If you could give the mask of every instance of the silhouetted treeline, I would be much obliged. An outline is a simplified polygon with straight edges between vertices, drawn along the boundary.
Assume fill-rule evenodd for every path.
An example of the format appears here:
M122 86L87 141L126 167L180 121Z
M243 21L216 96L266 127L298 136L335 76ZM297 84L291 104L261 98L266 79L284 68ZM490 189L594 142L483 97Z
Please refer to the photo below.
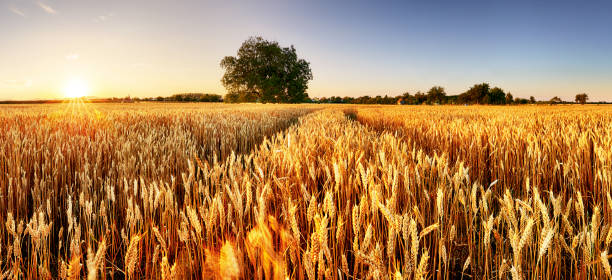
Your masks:
M367 96L357 97L344 97L334 96L327 98L328 97L316 98L312 99L312 102L317 103L331 103L354 104L396 104L398 101L398 97L392 97L385 95L384 97L379 95L374 97Z
M593 102L587 102L589 97L586 93L576 94L575 102L565 101L556 96L546 101L537 101L532 95L529 99L521 98L516 98L510 93L498 87L491 88L488 83L481 83L473 86L465 92L458 95L447 95L443 87L435 86L425 93L419 91L413 94L407 92L397 96L379 95L373 97L369 96L353 97L341 97L337 96L316 98L307 98L304 103L326 103L349 104L398 104L402 105L441 104L491 104L495 105L512 104L571 104L575 103L586 104L611 104L605 101ZM115 97L105 98L98 98L86 97L80 98L81 101L91 103L128 103L145 101L178 102L216 102L241 103L262 102L257 96L246 94L239 95L233 94L220 95L216 94L194 93L181 93L166 97L129 97L119 98ZM37 104L70 102L70 99L57 99L53 100L0 100L0 104Z
M169 97L162 97L160 96L154 99L156 101L160 101L183 102L223 102L223 96L215 94L193 93L182 93L180 94L175 94Z
M427 93L419 92L412 94L407 92L397 96L379 96L372 97L368 96L356 97L341 97L337 96L318 98L312 99L312 102L319 103L365 104L396 104L409 105L432 104L495 104L499 105L504 104L532 104L537 102L533 96L529 99L521 98L515 98L510 92L506 92L502 89L498 87L491 88L488 83L483 83L474 85L464 93L457 95L447 95L444 88L439 86L432 87Z

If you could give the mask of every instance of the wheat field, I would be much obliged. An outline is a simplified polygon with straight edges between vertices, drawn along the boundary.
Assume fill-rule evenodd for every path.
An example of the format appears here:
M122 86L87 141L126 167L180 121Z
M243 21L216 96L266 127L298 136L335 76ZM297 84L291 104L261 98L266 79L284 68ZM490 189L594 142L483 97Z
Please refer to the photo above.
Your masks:
M458 279L611 279L610 246L612 242L612 106L408 106L304 105L94 104L75 103L54 105L0 106L0 265L0 279Z

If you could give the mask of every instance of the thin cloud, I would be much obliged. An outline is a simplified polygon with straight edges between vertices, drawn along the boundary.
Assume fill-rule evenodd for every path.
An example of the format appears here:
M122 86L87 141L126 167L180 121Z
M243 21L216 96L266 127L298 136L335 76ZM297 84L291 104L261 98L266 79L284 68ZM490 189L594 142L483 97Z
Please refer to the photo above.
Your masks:
M38 3L37 1L38 6L46 12L46 13L51 14L57 14L57 11L48 5L45 4L39 1Z
M73 54L69 54L64 57L68 60L75 60L79 59L80 55L77 53L71 53Z
M26 16L24 12L21 10L15 7L9 7L10 11L17 15L22 16L20 17L24 17Z
M107 14L98 16L93 20L96 22L104 22L108 20L114 16L114 13L109 13Z

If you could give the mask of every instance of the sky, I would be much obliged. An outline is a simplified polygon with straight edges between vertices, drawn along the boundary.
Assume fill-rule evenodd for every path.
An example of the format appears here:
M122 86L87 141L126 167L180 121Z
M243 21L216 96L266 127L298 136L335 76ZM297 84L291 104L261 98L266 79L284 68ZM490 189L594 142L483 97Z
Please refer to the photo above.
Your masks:
M444 86L449 95L462 93L474 84L485 82L502 88L519 97L547 100L556 95L569 102L577 93L586 92L592 101L612 100L612 1L448 1L430 0L426 1L262 0L224 1L164 0L0 0L0 100L64 98L75 88L87 88L88 95L102 97L146 97L167 96L182 92L227 93L220 80L224 72L218 64L224 56L235 55L242 42L252 36L261 36L285 46L295 45L299 57L310 62L314 78L310 83L308 91L310 97L380 95L396 95L406 92L426 91L434 85Z

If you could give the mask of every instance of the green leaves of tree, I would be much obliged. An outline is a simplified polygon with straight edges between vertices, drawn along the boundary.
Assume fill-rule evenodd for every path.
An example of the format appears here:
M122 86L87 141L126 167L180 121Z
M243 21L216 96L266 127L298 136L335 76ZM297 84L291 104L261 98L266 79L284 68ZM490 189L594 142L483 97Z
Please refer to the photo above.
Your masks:
M299 59L293 46L282 48L276 41L267 41L260 37L251 37L242 44L236 56L228 56L222 59L220 64L226 71L221 81L228 91L225 100L229 102L253 102L258 101L262 102L295 103L307 101L308 96L306 92L308 87L307 82L313 78L309 63L303 59Z

